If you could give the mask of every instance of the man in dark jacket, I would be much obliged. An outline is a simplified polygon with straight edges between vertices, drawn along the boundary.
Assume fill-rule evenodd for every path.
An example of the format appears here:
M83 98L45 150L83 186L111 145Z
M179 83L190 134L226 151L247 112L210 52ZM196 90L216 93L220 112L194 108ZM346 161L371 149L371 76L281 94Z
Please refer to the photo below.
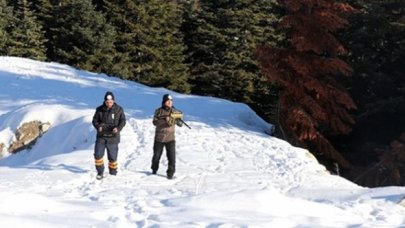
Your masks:
M99 106L94 114L92 124L96 128L97 132L97 138L95 144L94 159L95 157L95 164L97 172L97 179L102 179L104 170L104 162L103 158L106 148L109 162L108 166L109 168L109 172L112 176L117 174L117 167L118 145L120 141L120 132L126 124L126 120L125 115L123 109L119 105L115 103L115 99L112 92L108 91L104 97L104 101L103 105Z
M151 168L153 174L156 174L159 167L160 160L164 146L166 149L166 153L168 161L167 178L172 179L175 172L175 158L176 154L175 145L175 125L182 126L182 122L177 119L182 118L181 112L177 110L173 107L173 103L172 98L169 94L164 94L162 101L162 106L154 111L153 123L156 127L154 143L153 150L154 152L152 160L152 164Z

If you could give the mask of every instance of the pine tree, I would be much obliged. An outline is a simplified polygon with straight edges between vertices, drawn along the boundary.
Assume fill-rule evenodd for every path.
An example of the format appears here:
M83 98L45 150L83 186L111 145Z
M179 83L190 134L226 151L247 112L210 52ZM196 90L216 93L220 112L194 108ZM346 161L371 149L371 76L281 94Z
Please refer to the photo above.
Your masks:
M59 1L47 0L32 0L32 8L36 15L43 28L46 41L45 43L47 59L51 61L56 61L54 54L55 50L53 45L53 39L58 34L53 34L57 32L55 21L58 16L57 13L57 8L59 4Z
M133 39L134 34L133 29L135 21L134 19L135 5L134 1L130 0L117 1L111 0L100 0L95 2L97 8L102 10L108 23L112 25L115 29L116 33L114 44L114 51L115 53L111 70L113 74L125 79L129 79L133 78L135 70L133 63L131 60L131 53L135 53L131 50L134 50Z
M180 31L181 21L181 8L176 3L163 0L151 0L149 1L140 1L137 10L137 23L135 29L138 33L134 40L137 44L136 54L133 59L137 72L135 76L137 81L150 85L164 87L181 92L191 92L187 82L188 76L188 67L184 64L185 59L184 52L185 49Z
M287 133L288 140L297 145L305 146L318 155L318 159L323 157L330 161L337 162L345 168L350 168L351 164L335 148L327 138L332 135L348 134L354 121L353 117L349 114L349 110L357 108L350 96L336 80L336 76L349 75L352 71L349 65L338 57L346 52L333 33L345 26L347 22L341 15L346 12L354 12L353 8L346 4L323 0L298 0L296 1L279 1L286 8L287 14L280 23L280 27L286 30L289 45L287 48L261 47L258 51L263 71L273 83L277 83L283 89L280 95L281 123Z
M7 44L9 37L8 31L9 27L9 22L11 21L12 17L12 13L11 8L7 5L6 0L0 0L0 55L7 55L7 49L6 51Z
M399 135L405 132L405 78L403 74L405 70L405 2L401 0L367 0L357 1L352 0L348 2L358 8L360 12L351 16L349 27L340 34L340 38L351 54L346 58L354 70L353 75L347 82L351 87L350 91L353 98L358 104L358 109L355 114L356 123L351 134L344 138L344 149L351 152L352 161L358 166L372 167L376 170L361 170L357 169L347 174L349 176L354 176L357 183L369 186L379 186L389 184L394 185L399 183L386 181L387 174L393 166L389 165L375 165L388 158L384 153L389 151L375 149L386 147ZM405 158L395 157L395 162L402 163ZM366 172L370 172L366 175L361 175ZM405 175L402 170L401 176ZM379 172L383 169L387 171Z
M113 27L108 24L102 13L96 11L90 0L70 0L72 1L62 2L55 6L54 14L55 18L55 27L50 29L53 36L51 39L51 45L54 50L53 56L55 61L72 65L82 69L99 72L111 73L114 55L114 47L113 45L115 34Z
M184 48L181 34L179 31L181 20L181 10L177 3L162 0L140 1L111 1L105 0L103 4L109 22L114 25L118 32L118 38L116 44L116 50L119 57L116 62L116 66L120 66L118 69L122 77L154 86L160 86L182 92L189 92L189 87L187 81L187 67L184 63Z
M404 131L405 121L404 111L405 106L400 104L405 103L405 77L402 75L405 70L405 2L400 0L374 0L370 1L356 1L361 13L354 15L351 19L351 25L341 37L350 51L350 55L348 59L354 69L354 74L350 81L352 88L352 96L359 102L358 118L359 123L355 129L363 139L367 138L371 141L387 144ZM381 125L385 126L386 130L380 134L374 133L370 131L381 126Z
M37 59L38 60L44 60L46 59L44 42L46 41L44 37L44 32L42 31L42 27L34 14L30 9L27 0L19 0L14 2L13 19L9 22L11 22L10 31L10 38L7 43L7 51L8 55Z
M190 82L193 86L193 93L216 96L250 104L256 101L255 97L259 91L260 87L264 88L263 77L260 72L254 52L257 45L265 43L269 43L273 44L281 38L278 35L274 30L277 19L274 13L275 5L274 1L264 1L242 0L233 1L229 0L221 1L197 1L191 2L190 11L186 18L187 20L183 27L186 37L185 41L187 45L189 54L188 62L191 68L191 75ZM268 92L269 87L264 90ZM264 94L260 93L259 97Z

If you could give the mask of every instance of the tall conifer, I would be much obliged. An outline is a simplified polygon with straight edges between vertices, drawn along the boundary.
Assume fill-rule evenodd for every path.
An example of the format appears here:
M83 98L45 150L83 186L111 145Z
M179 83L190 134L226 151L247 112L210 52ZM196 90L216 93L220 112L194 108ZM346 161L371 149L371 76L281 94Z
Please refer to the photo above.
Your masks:
M258 52L264 73L268 76L271 82L276 83L283 88L280 97L282 124L287 133L288 140L294 144L308 147L311 151L330 161L337 162L345 168L350 168L351 164L342 155L329 141L328 136L350 133L354 120L348 111L356 107L352 98L338 82L335 76L349 75L352 71L349 65L338 57L346 53L343 47L335 37L333 33L345 26L348 22L342 17L342 13L353 12L353 8L346 4L325 0L298 0L294 1L280 1L287 11L287 15L281 20L280 27L285 29L290 45L284 49L273 47L261 47Z
M107 23L111 24L115 28L116 34L114 44L114 52L116 53L114 56L112 70L113 74L125 79L132 79L135 71L134 68L134 64L131 60L131 56L134 48L134 43L133 41L135 34L133 31L135 21L134 17L135 13L135 2L131 0L113 1L115 0L101 0L96 2L95 0L97 8L101 9L105 16Z
M53 39L56 37L57 29L55 29L56 25L56 18L58 17L56 9L59 5L59 1L53 0L32 0L32 8L41 24L44 31L44 35L46 39L45 43L47 59L50 61L57 61L54 54L55 50L53 43Z
M181 23L181 9L177 3L172 1L158 0L142 1L144 0L130 1L115 1L105 0L102 4L106 13L108 20L118 30L117 40L115 46L118 57L116 62L116 66L121 66L117 70L122 77L154 86L160 86L175 90L182 92L189 92L189 87L187 81L187 67L184 63L184 47L181 34L179 30Z
M274 1L264 1L242 0L233 1L229 0L217 1L212 1L205 0L201 1L191 1L186 21L183 27L186 37L185 41L188 47L189 52L188 63L190 64L191 72L190 84L192 84L194 93L221 97L241 102L252 104L257 99L253 96L265 87L262 83L264 78L261 74L258 65L254 52L256 46L265 43L270 43L275 44L280 38L274 30L275 24L278 18L274 15L275 5Z
M57 5L54 11L55 21L55 27L51 29L52 36L52 46L54 50L54 60L76 66L83 69L99 72L111 73L111 69L113 64L114 50L113 46L115 34L113 27L108 24L101 12L96 11L90 0L71 0Z
M135 28L137 34L135 38L137 44L136 55L132 57L137 71L135 76L138 81L145 83L149 85L165 87L174 90L182 92L189 92L190 88L187 82L188 76L188 69L184 62L185 61L183 39L180 29L181 23L181 9L177 3L163 0L151 0L149 1L139 1L137 8L137 22Z
M7 4L6 0L0 0L0 55L7 55L7 50L6 50L9 37L8 31L10 26L10 22L12 18L12 13L11 9Z
M13 19L9 22L11 22L10 31L10 38L7 43L7 51L8 55L11 55L21 57L31 58L39 60L45 60L46 58L44 42L45 43L44 33L41 25L32 11L29 7L29 4L27 0L19 0L14 3L13 15Z
M358 109L355 114L356 123L351 134L344 138L344 143L337 144L343 149L349 151L354 164L365 167L367 169L356 169L346 175L360 184L372 187L386 185L399 185L391 175L398 173L403 182L405 178L404 165L405 157L397 155L388 149L394 145L398 136L405 133L405 79L404 75L405 69L405 1L399 0L349 0L360 12L351 16L349 26L340 34L340 38L350 52L347 58L354 70L353 75L348 81L351 87L350 91L353 98L358 104Z

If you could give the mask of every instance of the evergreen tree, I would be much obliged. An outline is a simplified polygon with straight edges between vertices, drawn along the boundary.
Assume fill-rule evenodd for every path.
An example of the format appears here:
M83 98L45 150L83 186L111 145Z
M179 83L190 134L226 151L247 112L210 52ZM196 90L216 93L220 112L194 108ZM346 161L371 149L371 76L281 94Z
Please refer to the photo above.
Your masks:
M188 67L184 64L185 59L184 52L185 49L180 31L181 21L181 8L176 3L163 0L140 1L137 10L137 23L135 29L138 33L135 39L137 44L137 53L133 59L137 71L136 80L149 85L164 87L181 92L190 92L190 88L187 81L188 77Z
M264 77L260 72L254 52L256 46L265 43L275 44L281 38L274 30L277 18L274 14L275 1L234 0L210 1L204 0L202 1L191 1L186 19L182 29L186 35L185 41L188 48L188 60L191 70L190 82L193 86L193 93L216 96L250 104L270 102L269 100L261 101L256 100L269 92L268 83L263 83Z
M341 84L336 80L337 76L350 75L351 71L350 66L338 57L345 54L345 50L333 33L345 26L347 22L341 15L355 11L349 5L326 0L298 0L296 1L279 1L286 8L287 14L280 23L280 27L284 29L287 35L289 43L286 48L268 47L263 47L258 50L263 71L273 83L277 83L283 89L280 96L281 123L287 132L287 139L294 144L304 146L308 148L327 164L335 161L344 168L348 169L352 167L351 163L331 144L328 137L337 135L348 134L355 121L348 111L356 108L355 103Z
M51 45L54 50L53 56L55 61L69 64L87 70L99 72L111 73L114 55L114 47L113 45L115 34L113 27L108 24L102 13L96 11L90 0L73 0L61 2L57 5L54 11L55 27L50 29L53 36L51 39Z
M0 55L7 55L7 44L9 37L8 31L9 27L9 24L12 18L12 13L11 8L7 5L6 0L0 0Z
M135 68L134 64L131 60L131 56L135 53L134 49L135 49L134 41L135 34L134 29L136 21L135 18L135 2L131 0L116 1L112 0L99 0L101 1L96 1L96 5L98 8L102 8L108 22L114 27L117 32L116 39L114 43L114 47L116 54L113 60L113 65L112 70L114 74L119 76L125 79L134 79Z
M32 0L32 8L36 15L43 28L46 40L45 44L46 50L47 59L51 61L56 61L54 54L55 50L53 45L53 39L56 35L57 31L55 22L58 16L56 10L59 4L59 1L53 0Z
M182 40L182 36L179 30L181 23L181 9L176 2L157 0L144 1L140 0L136 1L111 1L105 0L103 3L108 20L117 28L118 34L118 39L116 43L116 49L119 56L116 62L116 66L123 66L118 68L122 77L144 83L149 85L166 87L170 89L182 92L189 92L189 87L187 81L187 67L184 63L184 46Z
M358 169L346 175L356 179L357 183L372 187L390 184L394 185L399 183L385 180L390 176L386 173L398 169L397 164L404 163L405 157L397 156L394 163L387 164L386 150L378 150L376 149L386 147L400 135L405 132L405 79L404 75L405 69L405 2L401 0L369 0L355 1L350 1L360 12L350 17L350 26L339 36L349 51L349 55L347 59L353 67L353 76L347 82L351 87L351 95L358 104L358 110L355 114L356 124L351 134L342 139L341 148L351 152L351 158L357 166L370 167L375 170L364 170ZM401 171L401 176L405 176L405 172ZM365 172L369 172L369 175L361 175ZM387 172L379 172L384 169ZM361 176L357 178L360 172Z
M345 41L347 47L350 51L350 55L348 59L355 70L350 82L352 87L352 96L359 102L358 119L358 125L357 130L362 139L367 139L371 141L385 143L387 144L404 131L405 121L404 110L405 106L399 104L405 103L405 78L403 74L405 67L405 2L400 0L374 0L370 1L356 1L358 7L362 12L351 17L351 26L346 30L341 39ZM369 132L382 125L391 131L385 130L381 135Z
M39 60L44 60L46 59L44 42L46 41L44 37L44 33L41 26L36 17L29 7L29 3L25 0L19 0L14 2L13 17L11 21L10 32L10 38L7 44L7 51L8 55L31 58Z

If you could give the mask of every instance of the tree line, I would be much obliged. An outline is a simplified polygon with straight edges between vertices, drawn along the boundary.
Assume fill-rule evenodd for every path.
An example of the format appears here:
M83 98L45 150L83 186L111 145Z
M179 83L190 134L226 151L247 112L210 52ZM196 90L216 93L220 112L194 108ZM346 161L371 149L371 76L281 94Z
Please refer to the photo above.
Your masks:
M216 1L198 0L119 0L0 0L0 54L68 64L84 70L103 73L152 86L163 87L180 92L219 97L248 104L263 118L277 125L276 135L295 145L307 148L330 170L366 186L405 185L405 135L405 90L405 2L398 0L347 0L343 1L311 0L284 1L270 0L220 0Z

